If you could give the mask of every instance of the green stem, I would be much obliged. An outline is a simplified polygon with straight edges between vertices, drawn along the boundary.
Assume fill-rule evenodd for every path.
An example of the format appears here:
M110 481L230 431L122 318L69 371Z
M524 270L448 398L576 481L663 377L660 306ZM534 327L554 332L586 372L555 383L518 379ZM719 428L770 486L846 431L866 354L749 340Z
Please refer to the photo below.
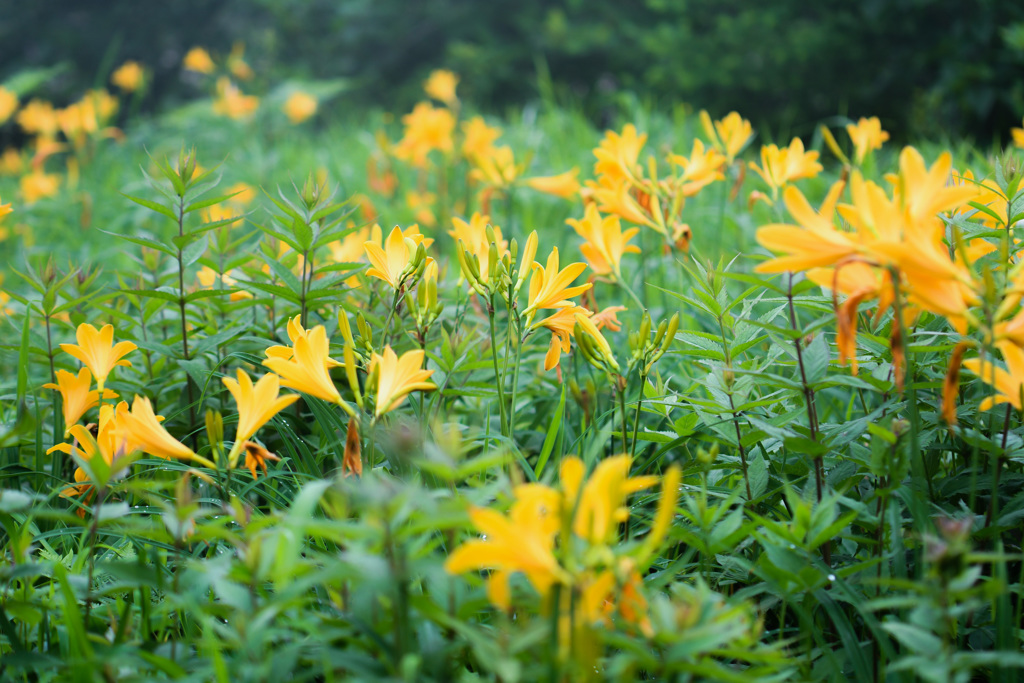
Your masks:
M488 304L488 313L491 343L491 353L498 395L501 430L502 435L506 437L510 436L508 432L508 422L504 397L503 376L499 374L499 370L497 354L497 345L494 304L493 294Z
M634 419L632 438L631 457L635 459L638 437L638 431L641 414L642 403L646 386L647 375L640 373L640 387Z
M934 495L931 482L926 473L926 466L919 442L920 425L917 402L916 388L914 384L914 366L907 331L903 319L903 308L902 295L898 283L900 282L899 273L896 269L891 269L891 281L895 284L894 311L895 321L899 328L901 341L904 347L905 373L905 389L907 393L908 412L910 420L910 432L911 464L913 475L919 485L923 481L928 491L930 501L934 501Z

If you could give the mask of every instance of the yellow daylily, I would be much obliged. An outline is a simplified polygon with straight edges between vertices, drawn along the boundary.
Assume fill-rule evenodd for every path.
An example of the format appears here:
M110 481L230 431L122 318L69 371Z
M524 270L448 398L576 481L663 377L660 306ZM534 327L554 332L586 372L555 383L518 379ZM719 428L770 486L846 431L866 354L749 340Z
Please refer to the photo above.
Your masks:
M552 176L541 176L529 178L523 181L528 187L543 193L566 199L570 198L579 193L580 185L578 178L579 168L574 168L569 171Z
M246 372L239 368L237 372L237 380L226 377L221 380L235 400L239 415L235 439L235 443L247 441L264 425L278 413L292 404L300 397L296 394L279 396L280 381L277 375L271 374L264 375L254 384Z
M493 233L498 259L508 252L508 243L503 237L501 227L491 223L490 216L474 212L468 222L458 217L452 219L453 229L447 232L457 244L462 243L470 254L476 258L480 273L481 280L485 282L489 281L490 271L489 254L491 242L487 235L487 227L491 226Z
M476 158L488 155L493 153L495 141L500 137L502 132L501 128L489 126L481 116L475 116L461 124L463 135L463 141L461 149L462 154L466 159L471 161Z
M456 89L460 78L450 70L439 69L431 72L428 78L424 83L424 90L427 95L434 99L444 103L450 107L454 107L458 102L458 98L456 95Z
M602 217L596 205L592 203L587 205L583 219L567 219L567 223L585 240L580 249L594 273L598 275L612 276L616 279L621 279L621 260L626 253L640 253L640 247L628 243L639 233L638 227L622 231L619 216L611 215Z
M771 273L806 270L812 268L830 266L858 252L859 245L856 235L836 230L834 226L834 216L838 199L845 185L841 181L834 184L819 211L814 210L800 190L793 186L787 187L782 196L788 211L799 225L783 224L771 224L763 226L756 231L756 239L764 248L785 254L758 265L755 270L764 273Z
M134 92L143 86L145 75L145 70L137 61L129 60L116 69L111 76L111 82L125 92Z
M58 383L44 383L43 388L59 390L62 398L62 407L65 426L65 437L69 434L72 426L78 423L85 413L99 404L100 400L100 390L91 390L92 375L88 367L82 367L77 375L64 370L57 370L55 374ZM103 390L102 395L103 400L115 399L119 396L114 392L109 390Z
M592 151L597 160L594 167L595 175L604 176L610 181L630 180L635 179L642 175L637 166L639 154L647 139L647 134L638 134L636 127L632 124L627 124L623 129L621 134L611 130L607 131L599 146Z
M376 373L376 394L375 415L376 419L399 406L412 391L428 391L436 389L436 385L427 381L435 371L422 369L425 356L424 351L419 349L406 352L399 358L390 346L385 346L382 355L374 353L372 357L369 370L371 374Z
M131 367L131 362L122 358L139 347L126 340L113 345L114 328L109 324L105 325L99 330L87 323L81 323L76 330L77 345L66 343L60 345L62 350L79 360L91 371L97 382L98 390L102 392L108 377L116 366Z
M706 136L715 148L725 155L727 164L731 165L735 158L744 148L754 133L751 124L735 111L731 112L721 120L713 122L707 112L702 110L699 117Z
M1015 128L1011 129L1011 133L1014 144L1020 148L1024 148L1024 120L1022 120L1022 128Z
M377 241L369 240L364 243L365 254L373 267L366 271L367 276L377 278L385 282L395 289L399 289L412 272L412 263L417 251L417 241L404 235L402 229L396 225L388 237L383 249Z
M998 404L1009 403L1019 411L1022 407L1022 394L1024 394L1024 350L1009 340L995 343L1006 363L1006 369L996 366L989 360L982 361L978 358L964 360L962 366L985 382L997 390L997 395L986 397L979 405L979 410L987 410Z
M695 138L692 151L689 157L674 154L669 156L670 162L681 167L683 171L679 178L680 184L680 191L686 198L695 195L702 189L713 182L724 179L724 175L721 170L728 158L713 148L705 149L704 142Z
M774 193L789 183L795 180L814 177L822 171L823 167L817 160L820 154L816 151L805 152L801 138L794 138L788 147L780 148L774 144L763 146L761 150L761 167L752 162L748 165L767 183Z
M549 256L545 267L534 262L529 287L529 303L523 314L528 314L538 309L571 307L575 304L568 300L591 288L591 283L575 286L570 285L588 267L583 263L572 263L559 271L559 258L557 246Z
M250 470L254 479L258 478L258 470L261 468L265 477L267 473L267 467L266 463L268 460L275 462L280 461L280 457L270 452L265 448L254 442L250 441L245 441L243 445L245 456L244 466Z
M21 194L26 204L32 204L39 200L56 195L60 187L61 177L55 174L48 174L38 168L23 176L20 180L20 186Z
M217 96L213 103L213 111L217 114L234 119L241 119L251 116L259 106L259 98L252 95L246 95L232 82L226 76L217 80Z
M283 386L338 405L344 405L340 395L329 373L329 363L340 365L329 358L329 339L323 326L319 325L309 330L296 329L290 356L286 356L279 347L272 347L267 350L268 357L263 361L263 365L279 376Z
M136 395L130 412L121 413L117 429L120 437L134 444L145 453L162 459L179 459L193 461L215 470L214 464L198 455L191 449L170 435L161 424L161 418L156 417L150 399Z
M214 70L214 64L208 52L203 47L192 47L185 56L183 62L184 69L206 74L211 74Z
M19 103L17 95L13 92L0 85L0 125L6 122L14 113L17 109Z
M547 328L552 334L549 348L545 356L544 369L549 371L559 365L561 353L568 353L571 349L571 339L573 335L576 322L576 314L590 315L590 311L580 306L574 306L559 309L552 315L533 324L530 329Z
M502 189L510 186L517 180L520 170L515 161L512 149L507 146L502 146L491 149L489 153L476 156L471 160L475 167L470 172L469 177L473 180L493 188Z
M417 168L426 168L429 153L436 150L448 155L452 152L454 143L452 135L455 125L455 116L447 108L436 108L428 102L421 102L416 105L411 113L404 116L402 120L405 127L405 135L395 146L393 152L397 158L407 161Z
M888 132L882 130L878 117L865 118L861 117L856 124L847 124L846 129L854 146L854 158L857 165L861 164L868 153L881 147L890 137Z
M599 545L607 543L618 531L619 525L628 517L627 498L631 493L656 485L659 481L656 476L629 477L630 456L623 454L601 460L579 493L573 528L575 533L593 544ZM578 493L572 490L569 497L575 499Z
M309 93L299 91L294 93L288 97L282 108L289 120L293 124L298 124L303 122L313 116L316 112L318 108L318 99Z
M18 112L16 119L20 127L27 133L31 135L36 135L44 139L52 139L57 133L59 129L59 124L56 113L51 103L33 98Z

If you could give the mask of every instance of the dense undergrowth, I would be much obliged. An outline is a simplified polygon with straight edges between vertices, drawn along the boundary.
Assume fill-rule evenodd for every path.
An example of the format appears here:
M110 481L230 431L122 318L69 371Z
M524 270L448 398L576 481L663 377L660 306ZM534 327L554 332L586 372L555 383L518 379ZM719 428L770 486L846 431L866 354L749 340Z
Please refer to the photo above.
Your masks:
M450 73L432 76L426 101L405 117L345 114L331 84L286 84L258 99L241 91L245 61L215 62L195 51L186 63L213 97L149 121L117 115L113 96L95 92L60 112L18 94L6 125L31 141L4 154L0 240L5 260L0 319L0 676L6 680L917 680L1019 680L1021 666L1024 359L1017 231L1024 211L1021 151L889 149L876 119L820 131L813 144L763 145L743 118L632 110L607 134L551 103L512 113L500 124L467 114ZM135 93L146 72L127 70L118 85Z

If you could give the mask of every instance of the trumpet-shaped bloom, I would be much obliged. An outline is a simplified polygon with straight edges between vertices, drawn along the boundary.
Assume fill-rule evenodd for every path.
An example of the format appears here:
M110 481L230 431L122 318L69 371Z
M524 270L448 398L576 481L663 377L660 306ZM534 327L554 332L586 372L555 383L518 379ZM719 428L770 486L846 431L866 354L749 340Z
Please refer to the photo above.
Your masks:
M293 124L300 124L314 115L318 108L318 99L309 93L299 91L294 93L288 97L283 106L283 110L289 120Z
M888 132L882 130L880 121L877 117L865 118L861 117L856 124L851 123L845 127L854 146L854 159L857 164L861 164L868 153L881 147L890 137Z
M424 83L424 91L428 96L445 104L451 107L456 105L458 101L456 90L459 81L459 77L454 72L447 70L440 69L432 71L428 78Z
M372 266L366 273L369 277L375 277L385 282L395 289L399 289L410 272L411 262L417 251L417 244L414 239L405 237L401 228L396 225L388 237L383 249L376 241L365 241L364 248L367 256Z
M408 351L399 358L390 346L385 346L382 355L373 354L370 366L370 374L377 372L375 416L379 417L399 406L412 391L428 391L436 389L436 385L428 381L434 370L422 370L425 354L422 350Z
M971 183L951 183L952 158L949 152L943 152L931 167L927 168L922 156L915 148L908 146L903 149L899 158L899 172L894 192L895 198L907 212L912 222L934 219L937 214L959 208L977 197L979 188Z
M704 143L697 138L694 142L692 153L688 158L681 155L670 155L669 160L683 169L683 173L680 177L680 192L687 197L695 195L706 186L715 181L725 179L721 169L728 158L713 148L705 149Z
M771 224L758 228L755 239L766 248L784 255L758 265L755 271L768 273L806 270L812 268L830 266L856 253L860 246L856 235L837 230L833 224L836 203L844 185L840 182L834 185L819 211L815 211L797 188L791 186L784 189L783 198L787 209L799 225L781 224Z
M596 202L601 212L614 214L631 223L648 226L660 232L664 230L652 218L648 206L644 206L649 198L645 196L644 192L635 187L627 180L611 180L607 177L601 177L598 182L588 180L584 192Z
M559 365L561 353L571 351L571 340L576 322L576 314L590 315L589 311L582 307L573 305L568 307L558 309L555 313L540 321L534 323L531 327L535 329L542 327L551 331L552 335L548 351L545 356L544 369L549 371Z
M789 146L781 148L774 144L763 146L761 150L761 167L750 162L750 168L760 175L765 182L776 192L787 184L799 179L812 178L822 171L823 167L817 160L820 154L816 151L805 152L803 142L798 138L794 138Z
M161 419L156 416L149 398L136 396L130 412L120 413L117 428L118 436L133 444L137 445L139 449L148 454L159 458L191 460L206 463L189 448L172 436L161 424Z
M574 305L569 299L576 296L589 289L592 285L588 283L576 286L570 284L587 268L585 263L572 263L559 271L559 259L557 246L552 250L545 267L535 263L529 286L529 304L524 314L540 309L569 307Z
M105 325L99 330L87 323L82 323L76 330L77 345L65 343L60 345L62 350L79 360L88 368L96 379L99 391L103 391L106 380L116 366L131 367L131 362L122 358L138 348L133 342L125 341L113 344L114 328L109 324Z
M592 151L597 159L594 168L595 175L603 176L612 181L624 181L638 178L641 174L637 166L639 154L647 139L647 134L638 134L636 127L632 124L626 124L621 134L611 130L607 131L599 146Z
M744 119L735 111L731 112L721 120L713 122L707 112L702 110L700 114L700 120L706 136L717 150L725 155L727 164L731 164L736 157L743 149L753 135L752 127L749 121Z
M254 384L245 371L237 369L237 380L225 377L222 381L234 398L239 412L235 441L240 442L246 441L279 412L293 403L300 397L296 394L279 396L280 380L276 375L270 374L265 375Z
M290 356L286 357L279 347L272 347L267 350L268 358L263 361L263 365L281 377L281 385L332 403L341 404L342 399L328 371L331 365L341 365L329 359L329 339L323 326L319 325L308 331L296 329Z
M575 167L569 171L552 176L542 176L525 179L525 184L535 190L565 199L575 196L580 191L580 184L578 179L579 169Z
M996 366L989 360L982 361L978 358L964 360L962 366L994 388L998 394L985 398L979 405L979 410L987 410L998 404L1009 403L1018 410L1022 410L1022 394L1024 394L1024 350L1010 341L1001 341L996 344L1006 363L1006 369Z
M44 384L43 388L54 389L59 391L62 397L62 402L66 436L70 433L71 427L77 423L87 411L99 404L101 391L97 390L90 390L92 380L91 371L86 367L82 367L77 376L70 372L63 370L56 370L57 384L51 383ZM114 399L119 396L114 392L109 390L103 390L103 399Z
M620 271L622 257L627 253L640 253L640 247L628 243L639 233L638 227L622 231L619 216L601 216L596 206L592 203L587 205L583 219L570 219L566 221L586 242L579 248L596 275L612 275L618 280L621 276Z

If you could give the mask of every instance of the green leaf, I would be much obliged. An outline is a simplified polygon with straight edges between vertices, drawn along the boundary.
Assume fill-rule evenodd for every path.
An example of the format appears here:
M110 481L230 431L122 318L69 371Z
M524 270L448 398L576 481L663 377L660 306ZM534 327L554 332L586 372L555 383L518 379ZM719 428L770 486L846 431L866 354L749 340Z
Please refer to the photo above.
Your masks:
M125 197L131 201L139 205L161 214L167 217L177 225L179 219L178 215L170 208L154 201L143 198L121 193Z
M558 407L553 416L548 428L540 455L539 455L535 470L535 479L540 480L545 466L553 450L558 433L560 429L565 408L566 394L566 383L563 381L561 394Z

